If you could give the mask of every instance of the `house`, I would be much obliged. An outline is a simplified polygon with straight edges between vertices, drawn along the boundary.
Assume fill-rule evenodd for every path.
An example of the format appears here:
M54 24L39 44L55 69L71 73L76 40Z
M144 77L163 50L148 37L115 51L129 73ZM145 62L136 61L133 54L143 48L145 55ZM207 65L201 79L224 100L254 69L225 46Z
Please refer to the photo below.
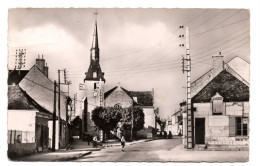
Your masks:
M223 56L220 55L212 57L213 61L213 68L191 84L191 89L193 122L194 128L193 134L194 146L200 148L204 148L216 150L241 150L248 149L249 141L249 79L244 78L237 71L237 64L243 64L247 62L238 57L236 57L224 65ZM241 69L247 70L249 75L249 68L244 68L250 64L244 66L240 66ZM233 69L232 66L236 66L236 69Z
M47 150L47 148L52 148L52 118L54 102L54 85L52 81L48 78L48 68L45 64L45 60L42 58L36 58L36 63L30 70L24 71L16 71L18 70L9 71L8 84L8 94L9 100L11 105L8 108L8 130L17 131L24 133L31 132L35 134L34 141L32 137L30 144L31 143L35 143L37 145L33 148L38 152ZM66 146L69 140L69 131L67 121L68 104L71 99L62 92L61 91L60 102L60 111L60 128L58 128L58 120L56 120L56 141L55 149L63 148ZM32 127L26 128L21 128L25 122ZM23 104L28 102L29 103L28 107ZM56 110L58 110L58 104L56 104ZM58 92L55 97L58 99ZM32 151L30 148L28 151ZM19 117L20 121L17 120Z
M48 120L52 119L52 114L42 107L17 85L8 85L8 126L7 124L8 130L8 156L11 157L19 155L19 156L28 154L33 153L37 151L46 151L49 145L49 141L48 134L49 136Z
M141 130L137 132L137 137L138 139L145 138L155 138L156 136L157 129L156 120L156 116L154 106L153 91L129 91L119 85L111 89L104 94L105 106L109 107L128 108L132 106L136 107L140 107L143 111L145 116L144 121L145 121L144 125L144 129ZM120 135L117 136L120 137Z
M182 135L183 133L183 116L182 118L183 112L187 111L186 110L186 102L182 102L181 104L180 102L180 108L171 116L172 122L172 134L175 135Z

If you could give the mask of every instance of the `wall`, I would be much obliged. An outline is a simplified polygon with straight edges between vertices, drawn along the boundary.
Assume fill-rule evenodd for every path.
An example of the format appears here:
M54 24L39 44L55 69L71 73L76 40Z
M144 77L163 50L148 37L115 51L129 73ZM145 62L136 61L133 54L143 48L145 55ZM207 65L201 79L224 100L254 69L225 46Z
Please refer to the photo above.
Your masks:
M13 130L28 131L35 132L35 119L37 110L8 110L8 126L7 124L8 130Z
M152 107L150 108L143 108L144 116L145 114L145 120L144 118L145 122L144 127L148 128L149 126L155 128L155 119L154 108Z
M22 156L23 156L37 152L36 151L36 144L34 143L24 143L26 144L20 143L17 143L13 144L8 144L8 157L12 159L13 157Z
M117 87L105 100L105 106L109 106L114 107L114 105L120 103L123 108L126 108L131 106L133 102L132 98L127 94L119 87Z
M194 107L196 107L196 112L194 112L194 118L205 118L205 144L212 145L248 145L248 140L247 138L239 139L235 137L230 137L229 134L229 116L242 116L242 109L243 111L243 108L245 113L249 112L249 103L247 102L226 102L225 105L226 115L212 115L211 103L194 103ZM194 122L194 127L195 125L195 120ZM196 134L195 132L195 136L196 138Z

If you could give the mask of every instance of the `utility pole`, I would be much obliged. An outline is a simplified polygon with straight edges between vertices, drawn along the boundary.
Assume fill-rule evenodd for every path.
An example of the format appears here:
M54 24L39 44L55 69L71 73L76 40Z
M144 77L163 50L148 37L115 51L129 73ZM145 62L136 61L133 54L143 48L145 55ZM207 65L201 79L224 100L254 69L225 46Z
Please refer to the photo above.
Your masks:
M132 105L131 118L131 141L133 141L133 128L134 124L132 123L134 123L133 119L133 115L134 107L133 108L134 101Z
M54 83L54 103L53 108L54 106L53 113L53 123L52 138L52 150L54 153L55 149L55 141L56 127L56 88L57 84L55 80Z
M60 70L58 70L58 126L59 140L59 150L60 148L61 133L61 119L60 121L61 117L61 113L59 112L61 112L60 107Z
M16 48L16 55L15 55L16 57L15 62L16 60L15 64L15 68L19 69L19 74L20 76L20 72L21 68L25 67L26 53L26 49L21 49L17 50Z
M187 72L186 90L186 103L187 113L186 111L187 117L187 143L186 141L188 150L193 148L193 119L191 107L191 90L190 88L191 84L190 80L191 81L190 77L191 75L191 66L190 49L190 40L189 27L186 27L186 58L183 57L182 60L183 70L182 68L183 73L186 72ZM185 69L185 66L184 61L187 61L187 65ZM185 45L183 44L178 45L182 47ZM181 29L185 28L183 27L185 26L180 26ZM180 35L179 37L184 37L184 35Z

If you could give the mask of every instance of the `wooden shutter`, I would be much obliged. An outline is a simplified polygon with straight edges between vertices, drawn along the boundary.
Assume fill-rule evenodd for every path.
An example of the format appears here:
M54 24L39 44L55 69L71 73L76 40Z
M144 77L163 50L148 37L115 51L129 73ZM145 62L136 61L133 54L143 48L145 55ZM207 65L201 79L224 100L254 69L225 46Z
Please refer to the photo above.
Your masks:
M229 136L232 137L233 135L233 138L236 134L236 118L234 117L229 117Z

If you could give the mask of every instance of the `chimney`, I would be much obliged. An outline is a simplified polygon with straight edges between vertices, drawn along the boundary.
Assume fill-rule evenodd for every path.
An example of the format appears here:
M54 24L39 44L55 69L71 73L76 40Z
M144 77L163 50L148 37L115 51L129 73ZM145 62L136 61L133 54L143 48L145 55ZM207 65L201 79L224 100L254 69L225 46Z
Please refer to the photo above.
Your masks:
M213 77L217 76L224 68L224 64L223 57L221 54L221 52L219 52L219 55L213 56L212 55L213 63Z
M45 71L44 67L45 69L45 59L42 58L42 60L38 54L38 58L36 60L36 65L44 74L44 69Z
M44 68L44 73L46 76L47 78L48 76L48 67L46 62L46 66Z

